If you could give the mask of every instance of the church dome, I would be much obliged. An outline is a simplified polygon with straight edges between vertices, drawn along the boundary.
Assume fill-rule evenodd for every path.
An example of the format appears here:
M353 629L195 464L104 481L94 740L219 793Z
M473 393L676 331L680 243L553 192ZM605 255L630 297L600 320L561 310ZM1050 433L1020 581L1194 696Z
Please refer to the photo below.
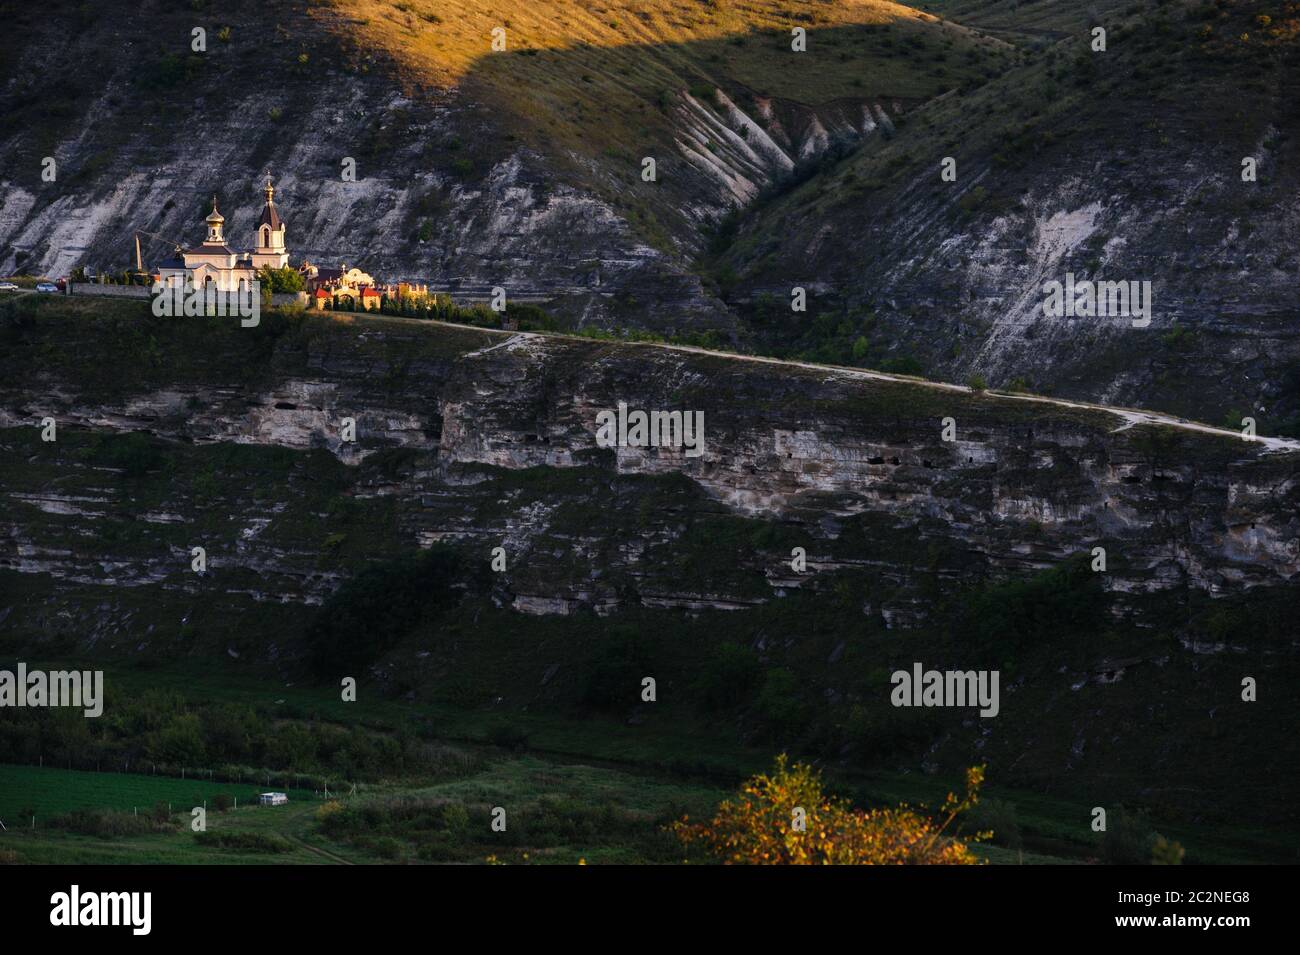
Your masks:
M224 222L224 217L217 211L217 200L215 196L213 198L213 207L211 213L207 216L205 221L209 223L220 223Z

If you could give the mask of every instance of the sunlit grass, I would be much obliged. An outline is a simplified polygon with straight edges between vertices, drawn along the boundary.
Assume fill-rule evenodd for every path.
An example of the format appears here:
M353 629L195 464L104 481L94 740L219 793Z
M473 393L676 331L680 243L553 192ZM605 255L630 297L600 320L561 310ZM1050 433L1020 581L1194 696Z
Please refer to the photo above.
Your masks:
M383 51L428 77L450 85L485 67L484 58L493 55L493 30L504 29L506 49L501 79L554 84L581 65L546 59L525 62L544 52L624 51L610 62L626 62L632 83L655 75L680 78L683 72L722 64L734 80L760 87L778 83L793 97L810 88L834 95L850 95L853 70L881 58L879 49L870 44L844 44L831 31L895 26L901 38L916 32L938 41L972 42L971 31L909 7L884 0L840 0L834 3L808 4L782 0L607 0L603 2L551 0L522 4L508 0L329 0L330 11L341 18L340 30L353 33L360 46ZM799 69L787 58L778 74L772 70L790 51L790 34L793 27L804 27L810 37L806 68ZM886 88L904 77L889 71L868 77L876 94L910 95L911 89ZM720 50L719 42L731 43L733 50ZM828 48L818 51L817 39L825 40Z

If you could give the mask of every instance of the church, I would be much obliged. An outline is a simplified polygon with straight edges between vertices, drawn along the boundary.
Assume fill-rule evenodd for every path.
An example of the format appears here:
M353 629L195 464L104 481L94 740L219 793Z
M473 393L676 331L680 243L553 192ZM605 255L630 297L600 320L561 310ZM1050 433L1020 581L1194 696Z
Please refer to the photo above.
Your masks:
M216 292L247 292L262 267L277 269L288 266L289 256L285 246L285 224L274 205L274 188L269 176L264 189L265 203L256 227L255 248L250 252L239 252L230 248L224 235L224 218L218 210L215 195L210 215L206 216L207 236L200 245L178 251L179 257L162 262L158 268L158 282L167 287L183 287L187 279L198 289L212 288Z

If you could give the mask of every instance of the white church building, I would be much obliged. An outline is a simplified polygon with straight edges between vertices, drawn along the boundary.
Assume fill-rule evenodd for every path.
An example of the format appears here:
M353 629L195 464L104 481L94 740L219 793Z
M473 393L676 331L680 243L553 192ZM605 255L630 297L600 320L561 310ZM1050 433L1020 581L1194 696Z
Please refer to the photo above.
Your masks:
M257 271L266 266L276 269L288 266L289 256L285 246L285 225L274 204L274 188L269 177L264 188L265 203L256 227L255 248L250 252L239 252L228 247L224 233L224 218L218 210L215 195L211 213L206 217L207 235L201 245L179 251L180 258L173 258L158 264L158 281L165 287L186 287L187 281L193 288L221 292L247 292L256 278Z

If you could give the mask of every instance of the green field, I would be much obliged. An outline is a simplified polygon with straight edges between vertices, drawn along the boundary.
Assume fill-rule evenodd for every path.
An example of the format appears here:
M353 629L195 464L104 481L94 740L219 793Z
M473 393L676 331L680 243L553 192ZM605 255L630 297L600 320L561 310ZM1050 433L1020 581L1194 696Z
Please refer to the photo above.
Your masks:
M255 803L256 787L120 773L104 773L6 765L0 765L0 816L8 830L0 834L0 862L59 864L305 863L338 861L309 846L298 832L309 834L310 818L320 802L310 791L289 791L289 805L266 808ZM168 831L107 837L84 834L56 826L58 814L87 809L112 809L145 816L158 801L171 803L174 810ZM285 851L275 853L233 850L201 845L190 828L190 809L220 793L239 797L240 809L219 813L209 804L207 827L210 832L256 833L284 838Z
M209 833L254 833L284 840L290 848L277 853L232 850L200 844L188 827L189 813L183 809L221 792L238 792L238 787L131 774L88 772L0 765L0 801L8 831L0 835L0 857L19 862L68 863L314 863L319 864L442 861L420 858L424 833L419 819L406 823L406 831L386 832L353 840L331 838L321 832L316 812L324 802L309 792L290 791L290 805L271 808L243 802L237 811L208 812ZM683 813L704 813L728 794L727 788L690 780L644 774L631 769L570 763L531 755L497 757L476 774L430 786L386 786L372 788L366 796L342 797L344 805L460 805L469 809L469 831L457 837L451 848L458 861L484 861L490 858L531 864L673 862L674 844L661 830L662 823ZM174 802L173 832L105 838L76 833L41 824L44 818L73 809L126 808L162 799ZM1014 850L992 845L978 848L979 854L994 864L1034 864L1071 861L1030 850ZM489 806L507 806L511 826L523 835L492 833L483 816ZM36 829L16 825L12 805L37 810ZM922 794L926 787L903 786L912 797Z
M31 826L31 810L36 811L38 826L43 816L85 809L148 810L159 802L170 803L176 812L186 811L220 794L236 797L241 805L251 805L268 786L246 781L241 783L115 772L97 772L0 764L0 821L10 827ZM272 787L289 795L291 800L313 800L317 798L311 790L285 789L281 780L272 780Z
M520 743L502 747L490 742L501 724L495 715L401 703L363 692L360 703L343 705L328 688L276 688L275 697L307 723L322 719L367 726L370 733L395 733L419 718L432 718L443 753L439 773L374 780L334 801L348 812L349 826L327 829L318 813L325 801L273 778L272 785L290 793L287 807L263 807L247 803L263 786L136 774L0 764L0 818L10 830L0 835L0 860L38 863L415 863L499 861L521 863L677 862L678 852L662 825L686 812L696 818L711 811L745 775L768 767L770 756L760 750L729 749L698 725L645 736L620 721L523 714L514 723ZM1098 860L1100 847L1080 823L1089 808L1077 799L1005 787L991 781L983 797L1011 807L1023 838L977 846L977 854L992 864L1078 863ZM1190 862L1288 861L1300 853L1296 835L1225 823L1164 824L1159 831L1187 847ZM107 676L120 688L184 688L191 707L254 701L268 694L261 680L211 669L179 666L113 670ZM828 787L859 805L936 805L956 781L944 777L890 772L854 773L828 773ZM61 828L54 817L73 810L106 809L145 813L160 800L175 809L167 831L106 837ZM281 851L268 852L201 843L189 829L189 809L222 793L241 798L238 811L217 812L209 802L208 832L275 840ZM507 808L510 824L506 834L492 832L487 816L494 805ZM668 762L672 753L691 752L697 761L690 768ZM281 731L300 719L286 716Z
M238 810L206 813L209 834L251 834L283 841L283 852L247 851L203 844L189 829L189 808L219 793L240 794L240 786L117 773L105 773L0 765L0 804L8 831L0 834L0 859L13 862L66 863L305 863L454 861L420 857L425 818L436 824L442 805L465 807L467 821L445 847L457 861L483 862L490 856L523 862L620 862L665 861L675 846L660 825L684 811L704 812L726 794L723 789L671 779L657 779L620 769L585 765L568 765L528 755L501 757L472 775L429 786L371 786L364 795L339 797L340 806L423 807L418 818L405 821L400 829L334 839L322 834L316 814L325 801L308 792L289 790L289 805L265 808L242 799ZM61 812L78 809L145 809L157 800L172 801L174 812L169 831L108 837L88 835L45 823ZM493 832L485 820L489 809L504 805L510 814L507 834ZM35 810L36 827L18 825L17 811ZM641 844L659 856L648 860Z
M1091 806L1122 804L1150 813L1152 828L1187 847L1187 862L1294 862L1300 845L1293 803L1279 784L1293 749L1278 696L1210 716L1202 702L1238 680L1240 663L1225 656L1147 668L1121 685L1073 691L1059 674L1111 655L1161 655L1176 645L1174 627L1144 630L1081 626L1102 601L1089 576L1062 571L947 595L949 606L932 625L906 630L905 645L862 606L896 598L894 580L867 570L845 570L833 587L771 599L765 568L802 540L789 526L715 512L691 482L664 476L610 476L598 467L467 470L473 495L372 493L396 479L417 483L435 459L389 449L352 468L326 452L100 432L70 425L48 446L31 427L0 428L0 479L32 539L55 552L101 555L86 569L162 560L203 538L238 541L250 513L269 515L260 540L290 572L271 589L241 558L191 591L182 567L161 586L109 587L92 579L0 570L0 658L50 670L94 666L105 671L106 718L26 711L0 720L0 758L21 765L0 774L0 818L38 816L16 855L27 861L133 857L123 847L143 840L140 859L166 852L220 861L244 854L236 848L196 844L177 810L172 831L111 838L41 823L73 810L127 811L240 794L241 812L211 818L213 829L252 825L358 861L468 862L498 859L673 861L661 825L685 805L704 813L783 750L825 766L828 787L862 807L939 804L970 760L988 760L987 796L1012 808L1022 839L981 850L991 862L1084 861L1101 857L1088 823ZM274 313L249 337L222 326L155 324L136 304L74 301L12 306L24 345L0 351L7 381L40 393L45 375L79 383L78 402L125 402L132 391L228 381L232 391L272 388L278 374L311 375L311 356L343 350L372 368L393 367L395 353L439 365L499 339L483 331L380 318L385 337L365 336L330 318ZM632 606L611 617L588 613L527 618L494 602L465 571L466 597L451 610L437 601L469 555L426 578L437 585L395 587L433 550L411 554L411 526L496 526L530 504L553 509L537 548L565 554L596 525L613 540L652 540L640 573L618 569L629 587L670 590L682 584L756 598L749 610L689 613ZM1015 700L1020 717L980 744L958 714L905 721L882 700L896 652L927 661L952 654L955 628L1029 678ZM847 520L818 546L847 563L879 552L914 570L919 593L943 597L939 582L967 572L969 554L868 513ZM1258 665L1277 686L1294 685L1294 665L1283 652L1293 615L1284 592L1276 600L1171 602L1160 617L1204 635L1237 630L1258 640ZM241 808L256 789L344 788L377 810L328 834L319 828L313 800L299 799L277 817ZM316 622L353 619L344 649L360 644L375 653L331 666L313 683ZM907 387L864 389L852 409L885 422L920 411L939 416ZM319 609L249 597L252 588L290 593L318 572L349 580ZM524 592L545 592L553 566L583 579L591 567L582 561L514 570ZM1083 726L1114 727L1068 776L1060 767ZM495 842L481 821L492 805L510 806L522 825ZM389 676L360 684L357 702L341 700L336 674L369 672L379 662ZM1227 441L1188 441L1188 459L1226 465ZM656 673L663 698L645 708L629 693L645 673ZM1053 426L1096 428L1093 411L1051 415ZM597 360L615 345L568 343L575 361ZM1002 426L1046 423L1027 404L1017 415L995 412ZM79 507L72 513L31 503L52 488ZM129 380L105 370L127 365L136 350L154 355ZM995 420L991 397L969 398L969 414ZM402 593L416 616L376 623L395 607ZM699 367L721 379L726 358L705 357ZM318 853L276 852L275 860L322 861ZM159 512L186 515L183 522L138 519Z

